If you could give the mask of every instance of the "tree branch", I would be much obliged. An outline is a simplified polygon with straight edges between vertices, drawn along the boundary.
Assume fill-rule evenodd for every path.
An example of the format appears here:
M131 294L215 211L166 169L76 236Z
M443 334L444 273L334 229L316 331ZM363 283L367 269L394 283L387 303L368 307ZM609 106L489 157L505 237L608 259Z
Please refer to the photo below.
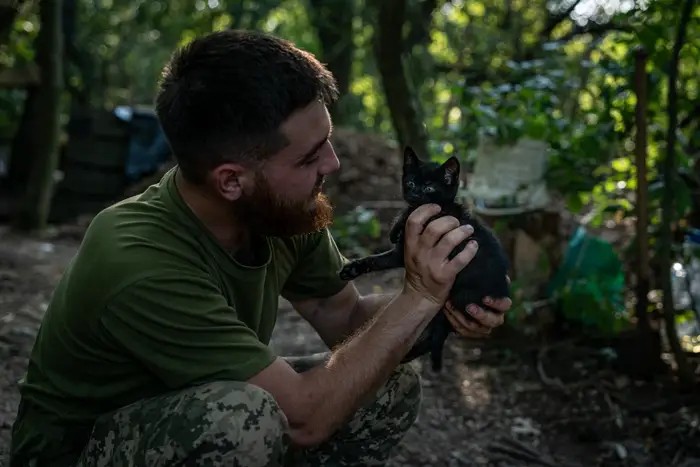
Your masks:
M511 29L513 20L513 0L505 0L505 12L502 18L499 22L498 28L508 32Z
M578 36L585 34L590 34L595 36L599 36L612 31L629 32L633 31L631 26L610 22L604 24L590 23L585 26L577 26L571 31L560 38L554 40L558 42L566 42L571 40Z
M679 123L679 128L683 129L690 125L694 120L700 118L700 104L697 104Z
M564 43L584 34L590 34L597 38L604 36L607 32L618 31L629 32L633 30L629 25L610 22L602 24L590 22L584 26L576 26L570 31L559 38L553 39L545 35L546 30L548 35L557 25L562 23L580 1L576 1L565 10L550 19L541 34L542 40L535 44L520 57L514 57L515 62L522 62L535 59L542 52L542 45L548 41ZM440 73L458 73L465 77L465 86L477 86L486 81L493 82L506 82L508 73L501 70L495 70L483 68L472 68L462 64L434 63L433 71ZM555 25L554 20L558 21Z
M581 0L575 0L569 7L562 11L556 14L550 14L544 27L540 33L540 37L545 41L550 38L552 33L554 29L569 17Z

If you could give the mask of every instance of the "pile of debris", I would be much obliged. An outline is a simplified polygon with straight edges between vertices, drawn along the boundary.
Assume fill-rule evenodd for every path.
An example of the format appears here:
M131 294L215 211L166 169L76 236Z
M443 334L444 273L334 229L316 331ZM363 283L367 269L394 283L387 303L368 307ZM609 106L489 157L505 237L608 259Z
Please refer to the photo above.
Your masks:
M341 163L341 170L329 176L327 192L334 204L338 213L345 213L359 206L382 210L402 207L401 194L402 156L399 148L379 135L346 128L336 128L331 138L336 153Z

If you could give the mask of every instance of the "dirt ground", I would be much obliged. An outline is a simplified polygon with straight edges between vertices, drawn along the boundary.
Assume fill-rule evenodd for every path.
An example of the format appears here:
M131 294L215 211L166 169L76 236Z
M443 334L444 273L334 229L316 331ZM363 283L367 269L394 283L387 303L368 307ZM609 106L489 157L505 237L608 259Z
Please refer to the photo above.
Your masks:
M395 453L391 466L445 465L450 466L700 466L700 407L697 395L678 394L666 384L636 382L611 370L602 352L583 344L564 341L550 346L546 354L538 343L500 333L487 341L469 342L453 338L449 342L444 373L435 375L422 361L414 362L423 376L424 401L418 420ZM70 232L70 227L44 239L16 236L0 226L0 466L5 465L11 427L18 402L17 382L23 375L35 334L55 283L79 245L81 229ZM308 325L284 303L280 307L279 322L272 345L281 352L291 355L326 350ZM396 283L396 273L364 278L358 285L363 292L392 290Z

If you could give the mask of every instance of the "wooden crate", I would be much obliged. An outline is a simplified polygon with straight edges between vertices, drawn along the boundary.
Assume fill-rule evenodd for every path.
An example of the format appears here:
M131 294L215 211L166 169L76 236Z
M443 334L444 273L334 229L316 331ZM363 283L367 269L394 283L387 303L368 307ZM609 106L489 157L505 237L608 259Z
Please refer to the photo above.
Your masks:
M113 170L85 165L80 165L76 164L67 168L64 173L64 177L61 183L61 189L75 193L89 195L95 195L111 197L121 194L126 187L126 179L124 173L120 170Z
M64 175L57 187L52 206L51 218L53 222L65 221L86 213L94 213L106 206L122 198L127 183L125 171L129 148L130 136L127 124L116 118L110 111L94 111L86 115L74 115L68 127L69 138L59 166Z
M128 154L129 140L126 138L120 140L95 137L94 138L74 139L69 142L66 148L64 159L62 166L63 170L67 171L72 166L76 165L93 167L99 170L108 170L124 172L126 161Z

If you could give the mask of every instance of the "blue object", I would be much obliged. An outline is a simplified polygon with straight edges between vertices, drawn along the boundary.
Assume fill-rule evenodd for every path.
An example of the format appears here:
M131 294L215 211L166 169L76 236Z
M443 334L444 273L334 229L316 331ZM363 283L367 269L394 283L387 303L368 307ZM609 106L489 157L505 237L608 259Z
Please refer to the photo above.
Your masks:
M125 164L125 176L129 182L134 182L158 170L161 164L168 161L171 155L170 148L156 115L153 110L128 106L117 106L113 112L116 117L129 124L129 144Z
M692 228L691 228L687 230L685 237L686 242L693 244L700 244L700 229Z

